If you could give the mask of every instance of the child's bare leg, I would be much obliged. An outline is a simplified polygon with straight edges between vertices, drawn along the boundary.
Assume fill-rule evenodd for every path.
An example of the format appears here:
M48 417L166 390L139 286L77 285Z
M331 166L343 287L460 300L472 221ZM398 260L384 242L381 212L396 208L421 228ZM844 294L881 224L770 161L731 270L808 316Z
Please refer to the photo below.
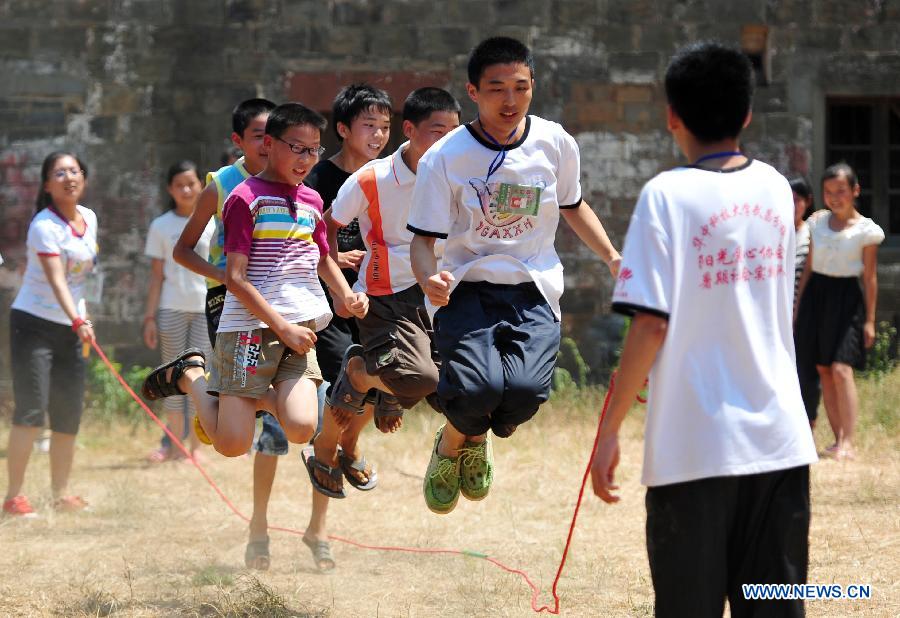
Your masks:
M178 381L178 387L184 392L190 396L201 425L208 436L215 443L218 430L220 399L207 393L207 382L204 370L198 367L187 367ZM274 413L277 405L277 400L274 390L270 387L264 397L256 401L257 409ZM171 367L166 373L167 380L171 375ZM199 356L189 358L200 360Z
M281 381L275 384L275 392L277 400L275 413L289 441L295 443L307 443L312 437L316 429L318 420L317 401L317 385L312 379L303 377Z
M220 395L214 434L208 434L213 441L213 445L218 452L229 457L241 456L249 450L252 444L256 420L255 414L259 406L259 401L253 398L230 395ZM198 405L198 414L200 409Z
M249 542L264 541L267 537L268 524L267 519L267 509L277 470L278 456L257 452L254 459L253 474L253 511L249 525Z
M337 446L345 427L338 422L335 414L338 410L330 406L326 406L320 433L314 439L314 455L317 460L331 467L338 466ZM339 483L317 469L312 472L320 484L330 490L339 491L341 487ZM313 495L320 494L313 488Z
M832 372L837 398L840 432L838 436L838 444L839 454L852 456L852 444L858 412L858 397L854 377L853 368L844 363L833 363Z
M835 443L834 448L838 446L838 437L840 433L840 419L837 394L834 378L831 366L825 366L817 365L817 370L819 374L822 390L823 400L829 424L835 437Z
M448 421L445 425L440 444L438 446L438 453L443 456L452 458L457 457L459 449L463 447L466 442L483 442L486 438L486 434L470 436L459 431Z

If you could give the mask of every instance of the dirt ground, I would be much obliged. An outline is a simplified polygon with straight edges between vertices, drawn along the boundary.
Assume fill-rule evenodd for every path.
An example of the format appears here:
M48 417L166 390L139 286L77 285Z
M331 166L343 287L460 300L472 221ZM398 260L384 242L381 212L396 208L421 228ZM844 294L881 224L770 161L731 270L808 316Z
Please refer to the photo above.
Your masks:
M177 463L150 465L142 461L158 434L152 428L102 427L88 420L80 436L72 487L92 503L91 513L57 514L48 509L48 457L35 452L25 488L43 517L36 520L0 519L0 615L234 616L251 615L330 616L531 616L530 591L523 581L478 558L371 551L333 543L338 567L331 575L316 574L308 551L297 536L272 531L272 566L268 572L249 572L242 566L247 527L227 509L192 467ZM557 567L602 400L598 391L558 398L508 441L495 440L496 480L489 499L476 504L462 500L454 513L440 518L425 509L420 484L439 417L421 409L409 414L402 433L385 437L372 429L363 436L367 455L379 465L380 487L369 494L350 491L348 500L331 502L331 533L371 544L456 548L483 552L527 573L542 590L540 602L553 604L549 589ZM871 584L872 599L864 601L816 601L807 604L809 616L900 616L900 441L896 419L900 390L900 372L879 385L864 383L859 460L848 464L824 460L812 468L811 583ZM623 502L607 507L590 495L585 497L568 564L559 588L562 616L652 616L653 600L644 544L644 491L640 484L642 408L635 408L627 421L620 472ZM281 462L270 511L270 524L303 529L309 514L309 483L295 447ZM208 470L241 510L250 513L251 465L249 458L226 459L209 452ZM824 419L816 430L817 445L824 448L829 438ZM6 429L0 430L0 467L5 467Z

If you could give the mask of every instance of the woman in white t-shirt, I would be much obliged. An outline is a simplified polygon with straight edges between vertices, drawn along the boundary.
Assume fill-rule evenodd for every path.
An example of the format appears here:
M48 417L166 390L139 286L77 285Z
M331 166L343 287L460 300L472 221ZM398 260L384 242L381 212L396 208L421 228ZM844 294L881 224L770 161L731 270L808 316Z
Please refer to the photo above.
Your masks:
M798 364L814 362L820 377L827 416L835 437L835 443L826 449L826 453L838 459L851 459L854 455L852 443L858 412L858 399L853 370L865 368L866 350L874 344L877 289L877 247L884 239L884 231L873 221L856 211L855 202L861 191L856 174L848 164L840 163L828 167L823 176L823 197L828 210L816 213L807 220L811 237L809 255L800 284L800 300L796 318L797 356Z
M146 242L145 253L151 260L151 276L143 323L143 339L148 348L155 349L159 343L163 362L170 362L183 350L190 347L198 348L208 354L209 344L204 307L207 288L203 277L177 264L173 258L173 249L194 209L202 187L196 165L189 161L182 161L170 166L167 175L167 190L171 198L169 210L151 222ZM194 411L193 402L186 396L166 398L165 403L170 431L181 439L190 436L190 448L195 454L200 445L194 433L189 431ZM184 457L181 451L173 447L167 435L163 435L161 447L149 455L149 461L158 462ZM214 224L210 220L194 250L205 259L208 255L210 240L214 232Z
M36 214L29 225L27 236L27 261L23 281L10 312L11 361L15 406L7 451L8 486L2 509L6 515L36 516L30 502L21 492L33 443L48 416L51 433L49 452L53 508L66 511L82 510L87 504L84 499L67 491L74 454L75 440L82 416L85 386L85 355L82 348L95 340L94 330L87 316L85 289L89 274L95 269L98 251L96 214L78 203L86 186L87 169L78 157L68 152L53 152L43 161Z

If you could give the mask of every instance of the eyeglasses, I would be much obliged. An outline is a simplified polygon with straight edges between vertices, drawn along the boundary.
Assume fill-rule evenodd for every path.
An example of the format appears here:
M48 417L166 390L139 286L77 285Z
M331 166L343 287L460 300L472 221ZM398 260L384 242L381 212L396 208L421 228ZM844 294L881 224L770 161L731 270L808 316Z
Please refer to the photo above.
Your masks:
M60 181L65 179L70 176L78 177L84 174L83 170L76 168L65 168L56 170L52 174L53 178Z
M286 144L293 153L299 155L308 155L315 158L319 158L325 151L325 147L306 147L291 143L279 137L274 138Z

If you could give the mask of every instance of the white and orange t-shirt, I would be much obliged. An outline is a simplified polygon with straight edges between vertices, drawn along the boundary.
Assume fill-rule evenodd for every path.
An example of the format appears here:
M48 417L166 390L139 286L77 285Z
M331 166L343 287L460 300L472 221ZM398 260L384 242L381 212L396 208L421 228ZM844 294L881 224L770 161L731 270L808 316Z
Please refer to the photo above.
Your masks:
M410 244L414 235L407 227L416 177L405 163L401 155L408 143L404 143L389 157L371 161L351 175L340 189L331 207L331 214L335 221L345 226L355 218L359 220L360 232L366 247L366 254L360 266L359 277L353 290L375 296L381 296L400 292L416 284L410 261Z

